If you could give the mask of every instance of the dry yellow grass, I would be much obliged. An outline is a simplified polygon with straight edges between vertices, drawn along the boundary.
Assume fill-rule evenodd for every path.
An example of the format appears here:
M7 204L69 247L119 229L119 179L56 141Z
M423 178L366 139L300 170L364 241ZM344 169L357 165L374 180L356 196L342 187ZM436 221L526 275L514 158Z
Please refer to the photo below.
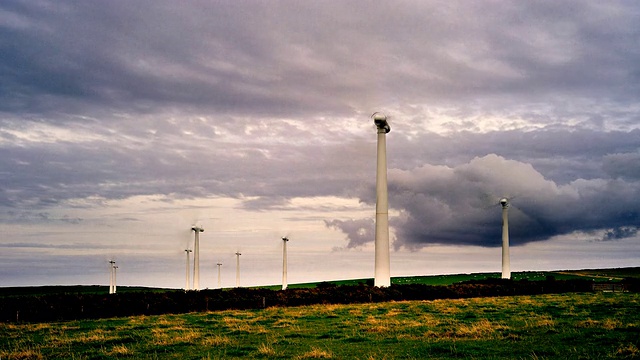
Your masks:
M545 315L541 315L531 314L530 317L525 320L525 326L529 328L553 328L556 323L551 316Z
M632 358L640 358L640 351L637 346L631 343L623 345L621 345L617 350L614 355L615 357Z
M194 343L198 343L202 335L199 330L183 326L174 326L176 327L164 328L155 328L151 329L152 337L152 342L154 345L165 346L183 343L193 344Z
M35 349L28 348L26 349L18 349L14 351L0 351L0 358L10 360L35 360L44 359L44 357L40 351Z
M276 352L273 347L269 344L268 344L263 343L258 346L258 353L265 356L275 356L276 354Z
M132 355L133 353L126 345L122 344L118 345L114 345L111 349L110 351L104 351L105 355L110 356Z
M235 342L232 339L226 336L215 334L217 335L213 335L207 336L201 339L201 344L205 346L214 347L218 347L231 345Z
M333 354L329 351L328 350L324 350L318 347L312 347L312 349L296 357L295 359L329 359L333 358Z

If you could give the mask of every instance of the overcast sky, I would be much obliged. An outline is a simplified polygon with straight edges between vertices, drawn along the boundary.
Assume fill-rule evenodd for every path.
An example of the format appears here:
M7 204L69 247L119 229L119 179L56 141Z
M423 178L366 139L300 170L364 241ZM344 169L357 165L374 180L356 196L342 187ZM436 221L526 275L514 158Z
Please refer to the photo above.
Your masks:
M235 285L236 251L241 251L241 285L279 284L282 270L282 236L289 236L289 283L373 277L373 232L375 213L376 130L370 117L377 110L390 116L391 132L387 134L392 276L500 271L501 217L500 196L510 197L511 263L512 271L640 266L640 4L636 1L400 1L391 3L372 1L67 1L3 0L0 4L0 286L109 283L108 259L118 261L118 285L184 287L186 248L193 248L192 224L201 225L201 286L217 286L216 263L221 262L223 286Z

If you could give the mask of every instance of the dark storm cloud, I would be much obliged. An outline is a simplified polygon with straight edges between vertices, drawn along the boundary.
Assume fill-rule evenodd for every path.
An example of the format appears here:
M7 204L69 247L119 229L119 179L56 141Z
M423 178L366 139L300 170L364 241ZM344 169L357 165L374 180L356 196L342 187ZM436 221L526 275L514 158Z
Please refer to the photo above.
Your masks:
M617 240L632 237L637 235L638 231L638 227L618 227L611 229L607 230L604 235L602 240L604 241L613 240Z
M636 200L640 193L640 183L613 179L577 179L565 185L559 185L547 179L530 165L491 154L454 167L426 165L412 170L401 170L393 169L389 171L389 199L391 207L400 211L400 216L390 219L397 236L394 246L414 249L430 244L500 246L501 226L501 209L497 201L502 197L512 197L509 210L510 240L513 245L520 245L534 241L546 240L554 236L581 232L606 231L603 239L608 240L635 236L640 222L640 206ZM350 243L361 243L350 227L338 223L333 225L349 235ZM374 201L369 192L365 198L369 203Z

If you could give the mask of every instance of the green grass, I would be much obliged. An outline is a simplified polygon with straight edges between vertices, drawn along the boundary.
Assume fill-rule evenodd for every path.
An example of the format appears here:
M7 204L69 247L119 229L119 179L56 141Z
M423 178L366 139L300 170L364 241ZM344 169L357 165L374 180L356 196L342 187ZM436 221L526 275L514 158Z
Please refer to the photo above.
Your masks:
M597 281L619 281L625 278L640 278L640 267L630 268L596 269L578 270L552 271L543 272L539 271L513 272L512 279L516 281L527 279L531 281L539 281L551 276L559 280L582 279ZM74 294L100 294L108 293L108 286L49 286L27 287L0 287L0 298L6 296L31 295L41 295L65 293ZM464 281L489 279L487 278L501 278L500 272L490 273L455 274L425 276L395 277L391 279L392 284L414 284L437 285L449 285ZM132 292L163 292L173 290L171 289L123 286L119 286L117 290L121 293ZM369 282L373 283L373 279L359 279L333 280L328 282L338 286L345 285L353 286ZM320 283L314 282L312 283L291 284L287 286L292 289L299 288L314 288ZM272 285L270 286L259 286L254 288L264 288L274 290L280 290L282 285Z
M623 359L640 358L640 293L576 293L570 294L383 303L352 305L324 305L244 311L228 311L67 322L39 324L0 324L0 359L66 358L71 359L238 359L247 358L270 359L313 359L320 358L343 359L438 359L461 358L490 359L601 359L606 358Z

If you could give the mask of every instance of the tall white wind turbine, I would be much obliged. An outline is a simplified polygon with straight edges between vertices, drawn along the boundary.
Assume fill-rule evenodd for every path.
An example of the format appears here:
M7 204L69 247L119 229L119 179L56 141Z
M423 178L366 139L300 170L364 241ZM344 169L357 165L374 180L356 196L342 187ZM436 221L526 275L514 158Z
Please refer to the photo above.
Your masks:
M221 269L222 263L217 263L218 275L218 279L217 277L218 283L218 288L221 288Z
M240 287L240 257L241 253L240 252L236 252L235 254L237 258L236 275L236 287Z
M282 290L286 290L288 284L287 283L287 244L289 240L288 237L284 236L286 237L282 237L283 243L283 267L282 286Z
M185 290L190 290L190 253L193 251L190 249L185 249L186 257L186 275Z
M115 261L113 260L109 260L110 281L109 286L109 294L111 294L115 293L115 286L114 271Z
M117 265L113 265L113 292L115 295L116 291L116 278L118 266Z
M508 212L509 204L509 199L505 197L501 198L499 202L502 207L502 279L510 279L511 277L510 265L509 244Z
M194 266L193 289L195 290L199 290L199 280L200 276L199 271L199 234L205 230L202 227L193 225L191 230L195 232L195 240L193 254L194 252Z
M377 112L372 115L377 131L377 165L376 188L376 208L375 247L375 272L374 285L380 287L387 287L391 285L390 276L389 234L388 215L388 199L387 176L386 143L386 134L390 132L390 127L384 114Z

